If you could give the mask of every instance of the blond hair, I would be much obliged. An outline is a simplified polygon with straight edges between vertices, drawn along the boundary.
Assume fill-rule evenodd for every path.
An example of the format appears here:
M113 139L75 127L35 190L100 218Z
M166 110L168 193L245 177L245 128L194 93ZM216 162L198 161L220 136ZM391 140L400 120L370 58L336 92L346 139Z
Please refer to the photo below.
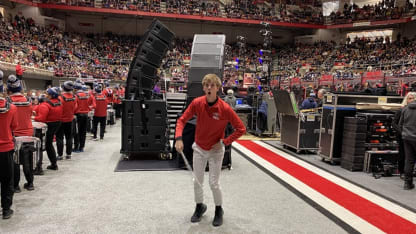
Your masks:
M413 96L416 100L416 92L411 92L407 93L407 94L404 98L402 102L403 107L404 106L407 106L409 103L407 101L408 96Z
M209 83L211 83L216 84L216 85L219 89L222 85L221 80L216 74L208 74L206 75L205 75L202 81L202 85L204 86Z

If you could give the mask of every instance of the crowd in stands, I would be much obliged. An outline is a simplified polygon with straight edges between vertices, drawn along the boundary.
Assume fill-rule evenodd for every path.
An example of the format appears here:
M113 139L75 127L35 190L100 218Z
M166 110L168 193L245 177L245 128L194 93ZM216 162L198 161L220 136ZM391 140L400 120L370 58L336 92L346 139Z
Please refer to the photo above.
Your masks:
M341 9L336 12L332 12L328 18L327 23L340 24L348 23L352 23L358 21L368 20L372 21L383 20L391 20L398 19L402 17L406 14L410 14L410 15L414 12L413 5L409 0L406 0L405 7L399 7L395 6L395 0L384 0L372 5L365 5L362 7L358 7L355 3L351 4L345 3L342 9Z
M12 22L8 22L4 21L0 22L0 55L3 62L14 63L20 61L22 66L32 67L47 70L53 72L57 76L85 77L92 78L117 79L123 79L127 76L129 63L134 55L139 37L120 36L109 34L103 36L95 35L84 35L76 33L67 33L53 26L43 27L35 24L33 19L16 16Z
M36 24L33 19L16 16L12 22L0 21L0 53L1 61L16 64L20 62L22 67L32 67L47 70L58 76L110 79L126 79L130 63L140 39L138 36L122 36L110 34L102 35L89 35L65 32L53 26L43 27ZM277 47L271 50L278 76L283 78L299 77L307 81L311 81L324 75L333 75L336 79L349 80L361 76L362 72L376 70L382 70L386 76L411 76L416 74L416 40L398 36L396 40L391 42L389 37L371 40L367 38L347 38L346 43L340 44L333 42L318 42L312 45L304 44L296 44L292 46ZM227 68L225 77L226 83L233 84L237 81L242 81L241 72L263 72L262 64L267 61L266 55L261 54L262 45L252 45L248 44L243 48L237 43L227 46L226 61ZM162 63L162 71L161 76L168 74L181 74L181 79L186 80L192 45L192 40L177 39Z
M278 64L279 77L300 77L310 81L314 77L319 77L326 74L332 75L337 79L347 80L357 78L364 72L376 70L380 70L387 76L406 76L415 75L416 55L416 38L410 39L400 36L392 43L389 39L377 38L371 40L367 38L355 38L355 40L349 40L344 44L337 44L334 42L319 42L312 44L297 44L292 47L283 47L277 49L276 59Z
M315 3L319 1L297 1L291 0L281 1L280 4L275 4L275 1L264 1L260 3L256 1L234 0L229 3L224 4L219 1L203 1L191 0L187 1L181 0L170 0L162 1L158 0L154 1L142 0L128 1L106 0L102 1L101 5L95 5L93 1L69 1L63 2L59 0L48 0L43 2L89 7L106 8L133 11L141 11L157 13L168 13L188 15L205 16L245 19L283 22L302 23L308 23L323 24L323 19L322 12L320 3ZM287 6L294 4L298 5L293 9Z
M397 7L394 0L384 0L373 5L365 5L359 8L358 5L345 3L343 7L337 11L332 13L325 19L323 15L321 1L305 1L289 0L276 2L274 1L257 1L233 0L225 4L215 0L207 1L200 1L192 0L188 1L180 0L164 0L166 1L156 0L151 1L147 0L121 1L117 0L103 0L100 6L93 1L77 1L45 0L42 2L80 6L115 9L133 11L141 11L159 13L168 13L188 15L220 17L243 19L248 19L280 22L326 24L339 24L350 23L365 20L384 20L397 19L407 15L410 16L414 13L413 4L408 0L404 7Z

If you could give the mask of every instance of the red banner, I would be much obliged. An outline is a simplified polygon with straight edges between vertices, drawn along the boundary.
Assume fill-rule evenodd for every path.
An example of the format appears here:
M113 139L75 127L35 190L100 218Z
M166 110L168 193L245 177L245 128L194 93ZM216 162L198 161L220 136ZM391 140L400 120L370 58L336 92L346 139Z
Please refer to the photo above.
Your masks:
M326 75L322 75L322 78L321 76L320 81L332 81L333 80L333 76L328 74Z
M295 77L291 79L291 83L292 85L295 84L300 84L300 80L299 77Z

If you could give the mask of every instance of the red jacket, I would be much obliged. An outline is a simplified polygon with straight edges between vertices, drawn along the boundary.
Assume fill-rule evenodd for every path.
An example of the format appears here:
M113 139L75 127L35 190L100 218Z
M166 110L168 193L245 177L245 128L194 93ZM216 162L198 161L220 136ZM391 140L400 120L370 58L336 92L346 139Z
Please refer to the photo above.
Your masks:
M0 110L0 152L8 152L14 149L14 145L13 136L12 132L16 129L18 125L17 118L17 107L12 104L8 104L6 100L2 98L0 98L0 108L5 108L7 104L9 106L9 110L4 112Z
M123 99L125 98L125 89L124 88L120 88L119 93L120 98Z
M15 68L16 72L16 75L23 75L23 70L21 66L22 65L17 64Z
M76 94L77 98L77 108L75 113L78 114L86 114L91 110L91 106L93 106L93 97L89 95L82 91L78 91Z
M113 99L115 104L121 104L121 99L120 94L121 94L120 90L116 90L115 92L114 90L114 95Z
M109 103L113 103L113 90L111 88L107 88L103 90L102 94L104 94L106 96L108 104Z
M107 116L107 108L108 102L105 95L101 94L96 94L94 97L94 107L95 109L94 116L99 117L103 117Z
M62 119L60 120L63 122L72 122L75 112L77 108L77 99L76 95L73 94L68 92L63 92L61 96L59 98L62 103L63 107Z
M9 96L12 103L13 104L17 107L17 118L18 126L14 133L15 136L33 136L33 128L31 119L33 107L32 106L31 100L19 93L17 93Z
M197 121L195 135L195 143L204 150L211 150L212 146L214 145L224 138L225 129L229 121L235 130L233 133L222 141L225 145L229 145L234 141L244 134L246 130L244 125L237 115L228 104L219 98L213 106L209 106L206 99L206 95L201 97L195 98L187 108L183 115L177 121L175 138L181 137L185 125L195 114L197 117Z
M47 123L50 122L57 122L61 121L63 109L63 105L62 104L58 98L54 99L52 99L44 102L39 105L37 114L34 121Z

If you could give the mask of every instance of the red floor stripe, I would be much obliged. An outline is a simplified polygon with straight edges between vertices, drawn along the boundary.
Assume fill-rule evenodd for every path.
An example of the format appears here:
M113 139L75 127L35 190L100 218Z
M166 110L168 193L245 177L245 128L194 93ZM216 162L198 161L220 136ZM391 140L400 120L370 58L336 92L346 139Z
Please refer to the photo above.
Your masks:
M242 140L237 142L248 149L284 171L338 204L385 232L390 233L416 233L416 225L413 223L391 212L352 192L322 177L275 153L251 141Z

